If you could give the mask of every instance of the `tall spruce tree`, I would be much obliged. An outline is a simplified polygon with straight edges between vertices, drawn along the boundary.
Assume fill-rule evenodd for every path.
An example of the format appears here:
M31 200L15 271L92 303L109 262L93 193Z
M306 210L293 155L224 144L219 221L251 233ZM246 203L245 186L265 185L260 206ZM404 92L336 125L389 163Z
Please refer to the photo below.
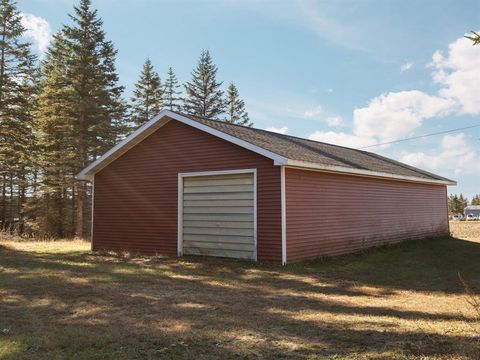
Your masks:
M238 88L231 82L227 89L225 102L226 106L226 115L225 122L232 123L245 126L251 126L254 124L250 120L248 114L245 109L245 105L244 101L239 98Z
M165 79L164 96L164 106L168 109L174 111L180 111L181 109L179 102L181 100L180 96L181 92L177 90L181 87L180 86L176 76L172 68L173 67L169 67L166 80Z
M183 109L186 113L203 117L214 119L219 119L224 112L225 108L223 97L223 92L220 88L222 82L217 82L216 75L218 68L214 63L208 50L203 50L196 67L192 72L192 80L184 85L186 94L183 105Z
M135 85L135 89L131 101L131 105L130 120L132 121L138 126L143 124L160 111L162 107L162 103L163 93L160 76L154 69L150 59L147 58L143 66L139 79Z
M23 215L27 189L31 172L31 157L34 140L32 110L34 102L35 89L36 57L32 55L30 43L21 40L25 30L21 23L21 15L13 0L0 0L0 188L0 229L11 228L15 223L20 225L16 230L23 231Z
M73 234L83 236L86 222L87 188L85 182L75 181L74 177L77 172L116 143L125 131L125 105L121 98L123 87L118 85L118 77L115 67L116 50L111 42L106 40L102 20L98 17L97 10L92 9L90 0L81 0L79 5L74 7L74 14L70 15L71 25L65 25L55 36L42 67L37 116L42 150L42 168L45 197L44 205L46 209L44 223L47 231L54 235L65 236Z

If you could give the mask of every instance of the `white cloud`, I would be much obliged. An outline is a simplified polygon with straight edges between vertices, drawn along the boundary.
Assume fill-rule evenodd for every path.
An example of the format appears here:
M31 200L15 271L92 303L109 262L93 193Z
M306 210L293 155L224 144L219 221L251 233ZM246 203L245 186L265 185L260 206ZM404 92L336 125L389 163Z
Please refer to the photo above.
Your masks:
M322 114L323 110L321 106L322 105L317 105L317 106L311 109L305 111L303 115L306 119L318 118L318 116Z
M438 149L428 152L416 152L412 153L404 152L401 157L400 161L418 167L428 169L434 171L440 171L451 172L458 176L460 173L480 174L480 163L478 159L480 155L477 150L468 143L464 132L456 135L445 135Z
M429 65L434 68L432 75L433 82L439 85L438 93L430 94L417 90L384 93L372 99L366 107L354 109L353 116L354 125L352 134L338 133L338 139L344 140L348 137L359 139L372 139L376 142L383 142L402 138L410 135L423 124L425 120L450 115L480 115L480 46L472 46L471 40L460 38L450 44L446 55L439 51L435 52ZM411 67L410 63L406 63L403 68ZM331 132L327 134L334 138ZM424 156L418 153L419 158Z
M332 88L328 88L324 90L326 91L324 92L331 93L334 91Z
M286 126L284 126L280 128L272 127L265 128L265 130L281 134L287 134L288 130L288 127Z
M312 140L338 145L354 148L358 148L374 144L376 142L375 139L368 137L363 137L350 134L342 132L326 131L316 131L307 137Z
M413 65L413 62L409 62L402 64L400 67L400 71L403 72L407 71L411 69Z
M455 100L459 106L458 112L461 114L469 114L476 115L480 114L480 46L472 46L471 40L465 38L461 38L448 45L448 52L445 57L441 51L436 51L433 56L430 65L434 67L433 80L442 87L438 94L445 98L449 98Z
M49 23L43 18L30 14L26 13L22 13L22 18L21 22L23 27L26 29L25 36L31 38L35 47L42 54L47 50L51 37L51 29Z
M318 120L326 123L328 126L333 127L339 127L344 125L344 123L343 119L339 116L327 116L327 115L324 111L321 105L318 105L314 107L304 111L303 116L305 119L309 119Z
M431 96L416 90L406 91L386 93L372 99L367 107L356 109L354 111L354 133L359 136L377 137L382 140L399 138L410 134L416 129L421 126L424 119L448 114L454 105L454 101L435 96Z
M344 121L343 121L342 117L338 116L329 116L331 117L327 117L326 121L329 127L339 127L344 125Z

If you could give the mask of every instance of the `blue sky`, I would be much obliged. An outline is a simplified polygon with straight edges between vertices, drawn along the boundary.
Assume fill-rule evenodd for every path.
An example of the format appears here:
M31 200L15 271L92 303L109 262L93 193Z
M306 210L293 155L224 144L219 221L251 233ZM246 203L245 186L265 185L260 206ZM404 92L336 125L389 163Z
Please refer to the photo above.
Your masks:
M233 81L239 89L255 126L303 137L355 147L480 124L480 46L474 47L463 36L467 31L480 29L480 1L357 1L289 1L211 0L207 1L113 0L92 0L103 20L108 39L113 41L118 50L117 67L128 98L145 58L149 57L162 76L171 65L182 82L188 80L201 50L209 48L219 68L218 77L226 83ZM457 180L459 186L450 188L449 192L480 193L480 127L391 145L375 147L370 150ZM18 4L31 38L41 53L48 44L49 35L66 23L74 2L65 0L19 0Z

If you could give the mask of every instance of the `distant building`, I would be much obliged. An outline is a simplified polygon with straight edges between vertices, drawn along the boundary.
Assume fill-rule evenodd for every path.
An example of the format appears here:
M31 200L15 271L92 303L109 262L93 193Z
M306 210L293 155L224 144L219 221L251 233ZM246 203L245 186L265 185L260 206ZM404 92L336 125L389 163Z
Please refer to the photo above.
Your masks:
M465 217L469 215L470 214L474 216L475 218L479 218L480 214L480 205L472 205L465 207L464 213L465 215Z

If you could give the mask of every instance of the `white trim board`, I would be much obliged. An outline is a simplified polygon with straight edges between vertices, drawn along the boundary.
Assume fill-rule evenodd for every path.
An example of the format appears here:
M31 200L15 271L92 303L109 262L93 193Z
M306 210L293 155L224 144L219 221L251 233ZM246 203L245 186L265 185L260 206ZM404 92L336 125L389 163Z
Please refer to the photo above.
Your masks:
M95 192L95 186L94 175L91 181L92 183L92 194L91 199L92 197L91 204L91 225L90 223L91 231L90 235L91 247L91 251L93 251L93 243L94 223L94 212Z
M429 179L411 176L406 176L368 170L349 168L337 166L325 165L315 163L293 160L288 160L285 166L289 168L296 168L304 170L337 173L348 175L382 178L389 180L393 180L406 181L420 183L444 185L456 185L456 181L446 180L441 180Z
M198 172L178 173L178 191L177 198L178 196L177 215L177 256L183 256L183 206L184 202L183 199L184 183L183 179L187 177L194 177L236 174L253 174L253 186L254 208L254 259L256 263L258 254L257 247L257 169L238 169L230 170L210 171Z
M281 176L281 232L282 254L282 265L286 265L287 261L287 248L286 250L287 245L286 234L286 194L285 171L285 167L281 166L280 172Z

